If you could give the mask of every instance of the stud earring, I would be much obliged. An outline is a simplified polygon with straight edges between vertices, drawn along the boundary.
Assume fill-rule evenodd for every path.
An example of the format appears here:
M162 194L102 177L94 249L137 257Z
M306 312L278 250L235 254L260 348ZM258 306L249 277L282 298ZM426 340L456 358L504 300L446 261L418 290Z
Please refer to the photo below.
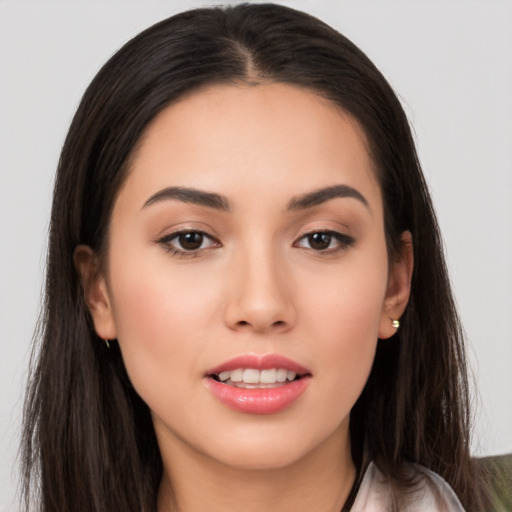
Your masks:
M392 323L392 326L396 329L398 329L400 326L400 321L396 319L391 319Z

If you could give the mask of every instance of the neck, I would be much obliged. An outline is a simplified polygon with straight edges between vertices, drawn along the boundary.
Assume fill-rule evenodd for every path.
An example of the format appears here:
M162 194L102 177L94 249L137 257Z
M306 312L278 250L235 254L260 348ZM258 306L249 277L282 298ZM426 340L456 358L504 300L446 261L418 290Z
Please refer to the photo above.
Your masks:
M313 451L284 467L265 469L250 469L228 466L199 454L189 447L183 447L185 452L179 453L175 450L162 450L164 465L164 473L158 496L158 512L190 512L200 510L207 510L214 512L277 510L281 512L340 512L354 482L356 471L350 455L350 442L347 434L342 440L338 432Z

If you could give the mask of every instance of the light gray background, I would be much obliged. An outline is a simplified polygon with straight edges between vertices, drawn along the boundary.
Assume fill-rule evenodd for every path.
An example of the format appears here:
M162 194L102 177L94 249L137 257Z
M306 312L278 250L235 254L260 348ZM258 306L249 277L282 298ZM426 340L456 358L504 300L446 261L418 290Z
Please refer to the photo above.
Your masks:
M372 58L401 96L417 135L420 157L437 206L456 294L471 345L470 354L478 389L474 396L478 404L473 452L477 454L512 453L512 5L511 1L403 0L360 0L324 1L281 2L316 14L349 37ZM64 135L83 91L102 63L123 43L150 24L183 9L205 3L193 1L40 1L17 0L0 2L0 512L17 510L14 499L17 479L15 464L20 424L23 387L41 290L53 176Z

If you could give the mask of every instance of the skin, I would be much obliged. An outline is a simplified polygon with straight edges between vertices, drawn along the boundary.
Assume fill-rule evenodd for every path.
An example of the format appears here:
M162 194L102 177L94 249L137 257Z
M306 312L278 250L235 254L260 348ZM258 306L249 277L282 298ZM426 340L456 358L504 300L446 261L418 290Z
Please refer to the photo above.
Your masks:
M87 300L99 337L118 340L130 380L150 408L164 463L164 475L159 496L159 511L229 510L339 511L354 481L355 469L350 455L349 414L369 375L379 337L384 340L396 332L390 320L401 316L408 300L412 265L410 233L404 233L402 254L394 262L388 262L384 232L382 198L362 131L356 121L331 103L308 91L279 83L254 86L217 86L198 92L165 109L147 128L128 176L115 203L109 230L109 249L106 261L100 262L88 247L78 247L74 257L85 284ZM214 397L205 384L205 371L233 357L248 354L281 354L306 367L313 375L305 393L288 408L275 414L257 415L233 411ZM168 187L184 187L222 194L230 204L227 211L174 199L157 200L144 206L153 195ZM366 202L353 197L336 197L309 208L288 209L291 199L333 185L346 185L358 191ZM173 233L182 229L208 233L195 255L175 254L181 245ZM313 249L307 234L328 230L340 234L341 242L333 235L326 250Z

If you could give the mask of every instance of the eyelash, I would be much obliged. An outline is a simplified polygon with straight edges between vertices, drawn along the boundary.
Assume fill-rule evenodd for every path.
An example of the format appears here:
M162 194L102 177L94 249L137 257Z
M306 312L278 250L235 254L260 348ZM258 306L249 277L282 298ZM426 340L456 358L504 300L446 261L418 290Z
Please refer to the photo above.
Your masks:
M158 240L158 243L162 245L166 251L173 256L186 258L187 257L191 258L197 256L200 252L213 247L220 247L221 243L216 239L204 231L191 229L187 230L177 231L165 236ZM199 235L204 238L201 241L201 246L205 239L210 241L213 244L207 247L188 250L184 249L180 249L170 244L172 241L188 234Z
M221 247L222 245L216 238L203 231L190 229L174 232L163 237L157 241L169 253L173 256L184 258L192 258L198 255L202 251L215 247ZM308 243L310 247L302 247L317 254L334 254L343 251L345 251L355 243L355 239L348 235L331 230L316 230L303 234L292 246L300 249L300 241L310 239ZM205 240L209 240L211 245L190 250L180 249L172 244L172 241L186 235L201 235L201 246ZM328 247L325 249L314 249L311 245L311 238L315 235L322 235L330 237L329 242L329 246L334 238L340 246L333 248Z
M319 254L334 254L341 251L345 251L355 243L355 239L352 237L346 234L331 230L319 230L315 230L304 234L294 243L294 247L301 247L296 245L301 241L317 235L322 235L330 237L329 246L333 239L338 242L339 246L334 248L318 249L314 249L311 245L310 241L308 242L310 246L304 248Z

